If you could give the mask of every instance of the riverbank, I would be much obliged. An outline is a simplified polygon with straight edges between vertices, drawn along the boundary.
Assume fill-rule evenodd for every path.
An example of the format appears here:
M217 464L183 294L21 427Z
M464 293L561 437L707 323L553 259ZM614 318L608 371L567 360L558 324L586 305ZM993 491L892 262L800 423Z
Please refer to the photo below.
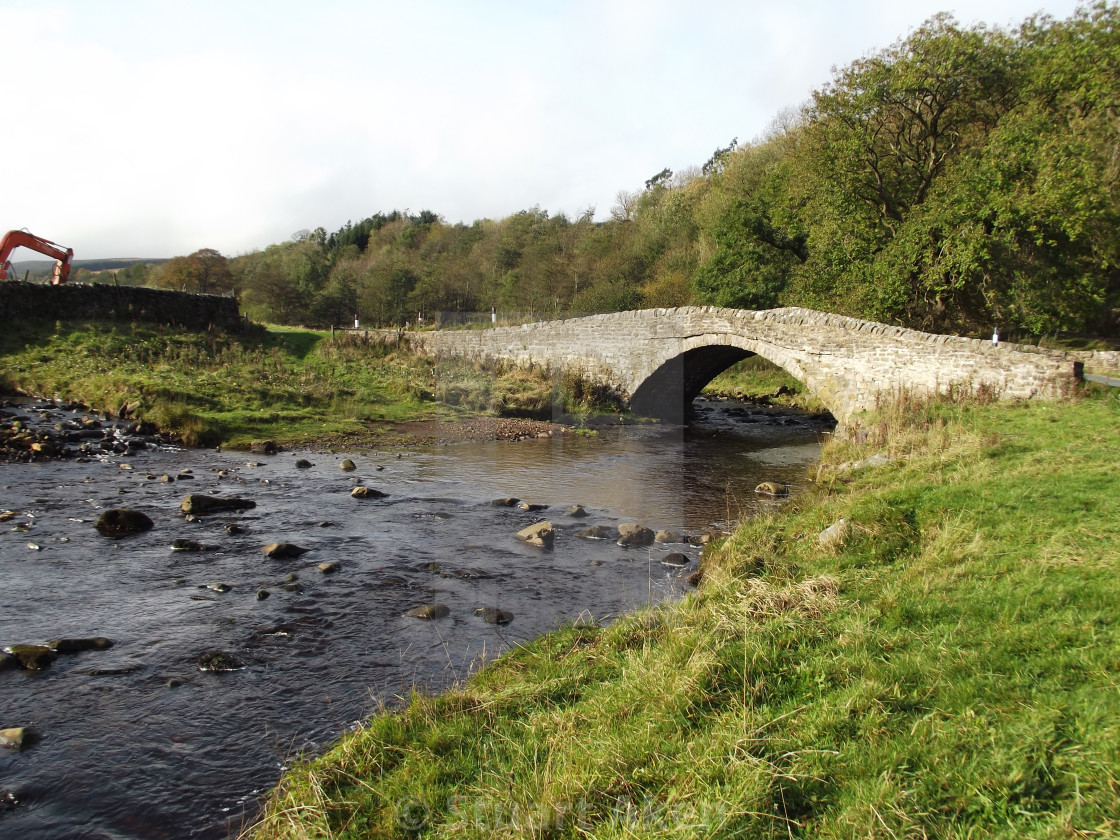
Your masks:
M150 325L59 321L15 324L0 337L0 392L29 395L86 406L101 419L125 419L148 423L192 446L249 448L253 441L270 440L290 448L360 447L444 439L511 439L553 431L553 415L618 409L589 403L586 395L569 393L546 372L494 367L484 369L461 362L426 359L380 347L332 341L329 332L277 328L252 330L245 333L199 332ZM478 418L501 418L501 424Z
M780 516L750 521L702 559L702 588L685 600L628 614L609 627L575 623L506 655L454 690L433 696L415 693L407 709L375 715L319 759L291 769L268 803L252 838L333 837L927 837L1114 836L1120 828L1120 690L1120 480L1114 466L1120 443L1120 402L1111 394L1053 403L983 405L947 402L894 405L869 424L866 441L829 444L813 490L790 503Z

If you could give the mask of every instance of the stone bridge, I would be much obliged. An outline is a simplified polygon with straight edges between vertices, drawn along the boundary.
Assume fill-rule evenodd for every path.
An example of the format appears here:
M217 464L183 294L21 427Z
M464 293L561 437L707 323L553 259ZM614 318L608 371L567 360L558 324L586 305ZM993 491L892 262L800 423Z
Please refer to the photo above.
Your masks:
M1069 389L1081 376L1082 366L1074 354L990 341L932 334L800 308L751 311L701 306L631 311L489 329L404 332L400 339L414 352L437 357L455 356L477 361L499 361L578 374L587 380L614 388L636 413L680 421L686 406L714 376L741 359L756 354L785 369L815 394L842 424L861 411L873 408L879 395L901 392L925 393L986 386L1008 399L1055 397Z

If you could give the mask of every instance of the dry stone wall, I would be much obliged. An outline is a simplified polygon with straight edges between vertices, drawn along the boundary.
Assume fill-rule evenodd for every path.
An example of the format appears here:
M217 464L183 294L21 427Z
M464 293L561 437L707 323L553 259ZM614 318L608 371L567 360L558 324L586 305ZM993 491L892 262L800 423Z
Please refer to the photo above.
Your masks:
M2 281L0 285L0 322L77 319L99 319L154 322L196 329L213 327L237 331L244 323L235 298L132 286L120 286L105 284L67 284L54 286L17 281Z
M927 393L959 388L989 388L1005 399L1054 398L1070 388L1079 377L1082 363L1076 354L953 336L937 335L800 308L753 311L700 306L622 312L566 320L480 330L405 332L400 339L416 352L434 356L455 356L479 361L496 360L574 372L589 380L612 386L629 399L687 352L728 346L761 356L782 367L805 384L844 423L858 412L873 408L880 395L904 391Z

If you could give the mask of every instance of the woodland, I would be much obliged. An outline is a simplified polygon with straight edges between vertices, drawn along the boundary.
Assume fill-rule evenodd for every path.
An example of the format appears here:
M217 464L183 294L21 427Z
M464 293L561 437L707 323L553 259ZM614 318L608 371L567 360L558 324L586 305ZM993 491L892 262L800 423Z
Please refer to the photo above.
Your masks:
M134 265L117 272L117 281L237 295L248 316L272 323L323 327L333 324L396 325L463 321L452 313L501 313L504 320L546 319L637 308L705 304L752 309L801 306L942 333L985 335L997 326L1003 335L1029 341L1058 333L1116 334L1120 297L1120 6L1102 3L1080 9L1066 21L1035 15L1013 29L960 25L951 15L937 15L897 43L839 68L802 106L781 111L760 138L718 146L706 162L683 171L661 170L635 190L621 190L607 220L596 220L595 207L574 218L534 207L497 219L450 223L433 210L377 212L330 233L320 226L258 251L229 257L209 248L156 265Z

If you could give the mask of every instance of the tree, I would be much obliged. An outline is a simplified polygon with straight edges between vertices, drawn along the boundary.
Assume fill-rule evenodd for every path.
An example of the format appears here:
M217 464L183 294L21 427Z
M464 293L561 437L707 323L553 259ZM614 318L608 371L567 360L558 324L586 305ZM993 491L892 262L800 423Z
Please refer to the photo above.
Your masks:
M235 280L227 259L217 250L205 248L184 257L175 257L164 265L160 271L157 282L161 287L194 291L200 294L224 294L234 290Z

